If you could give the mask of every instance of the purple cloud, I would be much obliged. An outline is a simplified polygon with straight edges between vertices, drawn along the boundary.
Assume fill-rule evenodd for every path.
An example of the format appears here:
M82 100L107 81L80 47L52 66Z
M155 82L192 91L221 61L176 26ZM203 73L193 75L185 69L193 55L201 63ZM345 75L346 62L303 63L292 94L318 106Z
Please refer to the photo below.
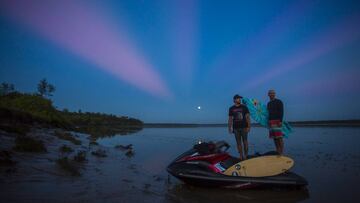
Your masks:
M55 1L27 1L5 0L0 2L0 11L7 17L15 22L26 26L32 31L60 46L111 74L125 82L153 95L164 98L171 97L171 93L164 82L154 68L136 48L127 35L124 28L119 21L113 22L99 6L85 1L73 1L69 0Z

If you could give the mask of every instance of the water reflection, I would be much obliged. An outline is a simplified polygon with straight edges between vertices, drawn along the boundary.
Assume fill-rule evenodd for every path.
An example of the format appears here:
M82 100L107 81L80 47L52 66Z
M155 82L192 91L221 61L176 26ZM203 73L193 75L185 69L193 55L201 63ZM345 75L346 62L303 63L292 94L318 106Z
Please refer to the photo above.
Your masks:
M82 130L85 132L91 135L91 138L94 140L101 138L112 137L116 135L128 135L140 132L144 128L141 126L130 126L117 128L104 126L93 126L89 127L85 127L87 128Z
M308 190L284 190L280 189L274 190L265 189L249 190L237 190L213 188L205 188L195 187L183 184L177 184L167 192L166 196L169 201L182 202L299 202L305 200L309 198L309 194Z
M279 202L295 202L309 199L314 202L343 200L345 199L349 201L360 200L360 194L353 192L353 188L355 188L360 180L360 148L358 148L358 141L360 138L360 128L295 128L295 131L290 138L285 140L285 153L295 160L295 165L292 171L306 178L309 182L308 191L300 191L254 190L249 191L200 188L190 187L178 181L165 192L166 199L170 201L187 202L198 202L207 201L211 202L229 200L236 198L236 200L248 202L254 201ZM111 147L120 144L127 145L132 143L136 152L136 156L132 157L131 161L141 167L141 170L152 175L157 175L164 178L168 176L166 169L167 165L176 157L183 152L188 150L199 139L207 141L212 140L224 140L231 145L229 152L233 155L237 155L235 144L235 138L231 135L227 134L226 128L182 128L178 129L174 128L170 129L162 128L145 128L144 130L137 133L132 136L117 136L110 138L100 139L99 143ZM262 128L253 128L249 135L249 153L253 154L257 152L262 153L269 151L274 150L274 144L268 137L266 129ZM332 184L327 184L331 180ZM334 183L338 186L333 187Z

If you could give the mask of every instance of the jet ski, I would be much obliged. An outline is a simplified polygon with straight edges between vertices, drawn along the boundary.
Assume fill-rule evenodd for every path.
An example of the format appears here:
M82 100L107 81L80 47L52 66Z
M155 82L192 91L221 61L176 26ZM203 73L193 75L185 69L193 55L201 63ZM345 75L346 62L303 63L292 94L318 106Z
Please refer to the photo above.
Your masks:
M238 188L242 189L260 187L271 187L275 186L282 187L289 187L302 188L308 184L304 178L292 172L288 171L275 176L261 177L229 176L222 173L227 169L240 161L239 159L231 156L227 151L231 146L223 140L218 142L204 142L195 144L192 148L179 156L167 166L167 170L171 175L179 179L187 184L198 186L209 187ZM276 154L276 152L270 152L263 154L257 154L248 157L251 158L261 156L272 155Z

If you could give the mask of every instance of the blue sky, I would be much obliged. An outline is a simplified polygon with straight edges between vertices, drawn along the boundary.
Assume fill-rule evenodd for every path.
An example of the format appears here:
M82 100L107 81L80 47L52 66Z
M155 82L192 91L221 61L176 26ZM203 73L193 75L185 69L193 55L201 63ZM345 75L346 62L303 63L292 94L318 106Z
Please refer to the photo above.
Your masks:
M237 94L267 102L267 89L274 89L285 104L285 117L289 120L360 119L360 79L360 1L176 1L76 1L47 2L27 1L26 5L21 1L5 1L0 2L0 82L14 83L17 90L34 93L38 81L44 77L57 88L52 100L59 109L67 108L74 111L79 109L83 111L102 112L139 118L146 122L218 123L226 122L228 109L232 102L232 95ZM197 106L203 107L198 111Z

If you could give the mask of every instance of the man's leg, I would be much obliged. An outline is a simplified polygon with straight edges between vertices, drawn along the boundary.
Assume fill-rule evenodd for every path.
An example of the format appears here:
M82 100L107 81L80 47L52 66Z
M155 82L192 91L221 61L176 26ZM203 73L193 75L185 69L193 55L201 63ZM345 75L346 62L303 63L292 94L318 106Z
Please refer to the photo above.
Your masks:
M280 151L279 149L281 156L283 154L284 148L284 144L283 139L282 137L278 138L279 146Z
M242 148L241 141L240 142L237 147L238 147L238 149L240 157L239 156L240 160L243 160L244 158Z
M276 148L276 151L280 154L281 154L279 140L278 138L272 138L274 139L274 143Z
M247 138L248 134L249 133L245 132L245 130L242 130L241 137L242 137L242 141L244 146L244 159L247 159L248 155L248 142Z
M235 134L235 136L237 144L237 148L240 155L239 159L240 158L242 161L243 159L243 153L242 148L241 137L241 133L239 129L235 129L237 130L234 130Z

